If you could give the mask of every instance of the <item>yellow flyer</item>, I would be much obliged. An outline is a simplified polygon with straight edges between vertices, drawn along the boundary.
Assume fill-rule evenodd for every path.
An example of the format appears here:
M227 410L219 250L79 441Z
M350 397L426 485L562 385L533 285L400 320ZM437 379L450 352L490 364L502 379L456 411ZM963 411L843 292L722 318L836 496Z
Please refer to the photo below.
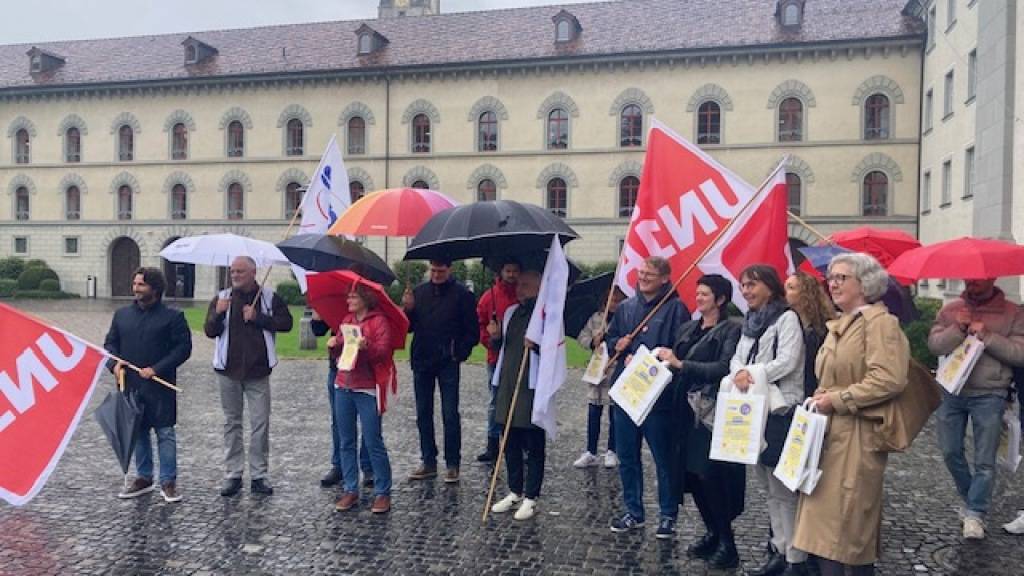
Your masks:
M343 341L343 346L342 353L338 360L337 366L340 371L349 371L354 367L358 355L359 345L362 340L361 331L359 325L344 324L340 326L340 335Z
M716 460L746 464L756 464L761 450L765 419L765 397L760 395L743 394L731 392L720 392L717 400L710 458Z
M641 425L657 400L671 379L671 373L667 366L656 358L645 346L641 346L610 389L609 394L618 406L624 410L637 425Z
M807 459L807 432L810 425L807 413L798 409L795 414L774 476L789 482L788 486L792 484L791 490L795 490L802 478Z
M595 385L600 384L604 378L609 358L607 351L607 346L603 341L594 351L588 363L586 370L582 379L585 382Z

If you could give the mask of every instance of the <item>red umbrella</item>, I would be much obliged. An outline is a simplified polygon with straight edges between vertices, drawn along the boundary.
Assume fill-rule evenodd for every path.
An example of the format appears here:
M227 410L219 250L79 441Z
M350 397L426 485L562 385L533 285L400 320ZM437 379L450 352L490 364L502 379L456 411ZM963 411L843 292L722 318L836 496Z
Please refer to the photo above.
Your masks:
M887 269L892 276L916 280L928 278L973 279L981 279L1020 275L1024 274L1024 247L1013 243L996 240L963 237L957 239L938 243L907 251L900 255Z
M392 334L392 347L396 350L405 348L409 322L403 311L395 305L381 285L370 281L349 270L337 270L308 276L307 302L332 329L336 329L341 323L348 311L347 297L357 283L370 289L377 301L377 307L390 322Z
M831 237L831 242L835 244L856 252L864 252L872 255L885 267L900 255L909 250L921 247L921 243L909 234L898 230L885 230L865 226L847 231L835 233Z
M358 200L345 211L328 231L330 235L376 236L415 236L430 217L439 212L456 205L454 201L438 191L413 188L398 188L376 191Z

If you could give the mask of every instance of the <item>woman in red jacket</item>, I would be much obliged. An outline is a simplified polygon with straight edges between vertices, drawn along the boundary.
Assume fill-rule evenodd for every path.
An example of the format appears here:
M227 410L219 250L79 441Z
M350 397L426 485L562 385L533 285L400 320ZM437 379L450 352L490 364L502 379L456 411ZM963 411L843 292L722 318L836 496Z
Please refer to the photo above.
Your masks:
M393 350L391 344L391 325L386 316L377 309L376 296L364 285L356 285L347 298L349 312L342 321L342 325L357 325L360 330L358 354L351 370L339 370L334 390L335 398L334 409L339 428L341 444L340 451L343 494L336 504L337 511L347 511L359 503L358 486L359 468L357 463L356 422L358 418L373 470L375 497L371 509L372 513L387 513L390 509L391 469L381 430L381 413L378 400L393 376ZM333 354L341 354L344 347L343 338L333 337L327 343Z

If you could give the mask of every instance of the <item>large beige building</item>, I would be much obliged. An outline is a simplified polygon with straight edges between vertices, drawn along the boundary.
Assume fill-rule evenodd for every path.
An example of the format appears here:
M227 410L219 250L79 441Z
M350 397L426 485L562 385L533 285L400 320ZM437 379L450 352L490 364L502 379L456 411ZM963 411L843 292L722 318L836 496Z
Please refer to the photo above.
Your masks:
M569 254L584 261L614 260L627 226L644 155L645 131L654 117L700 145L753 184L760 183L783 156L790 154L791 208L826 233L866 223L917 232L924 23L905 10L906 0L723 0L717 1L637 0L440 15L440 2L383 0L380 19L0 47L0 171L0 254L46 259L60 274L67 290L84 293L86 276L97 276L99 296L127 294L129 272L136 264L161 265L158 250L177 237L226 230L278 242L328 139L337 135L354 189L363 191L404 185L437 188L462 203L497 197L537 203L560 213L584 238L570 245ZM208 297L217 286L214 270L165 265L180 296ZM369 245L392 261L402 256L404 240L369 239ZM793 240L811 242L815 237L793 225Z

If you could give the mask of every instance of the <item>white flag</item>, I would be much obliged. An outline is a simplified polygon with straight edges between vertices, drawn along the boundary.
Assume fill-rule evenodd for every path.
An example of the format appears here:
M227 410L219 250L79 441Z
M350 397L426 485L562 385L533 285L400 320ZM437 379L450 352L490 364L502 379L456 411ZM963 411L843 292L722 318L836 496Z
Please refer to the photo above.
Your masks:
M536 374L536 383L531 422L545 430L550 439L554 439L557 432L555 395L566 380L567 366L563 315L568 286L569 266L558 238L556 235L552 240L540 286L537 301L526 332L526 338L540 346L539 364Z
M350 205L349 180L336 139L333 135L327 146L300 205L302 216L298 234L325 234L330 227Z

